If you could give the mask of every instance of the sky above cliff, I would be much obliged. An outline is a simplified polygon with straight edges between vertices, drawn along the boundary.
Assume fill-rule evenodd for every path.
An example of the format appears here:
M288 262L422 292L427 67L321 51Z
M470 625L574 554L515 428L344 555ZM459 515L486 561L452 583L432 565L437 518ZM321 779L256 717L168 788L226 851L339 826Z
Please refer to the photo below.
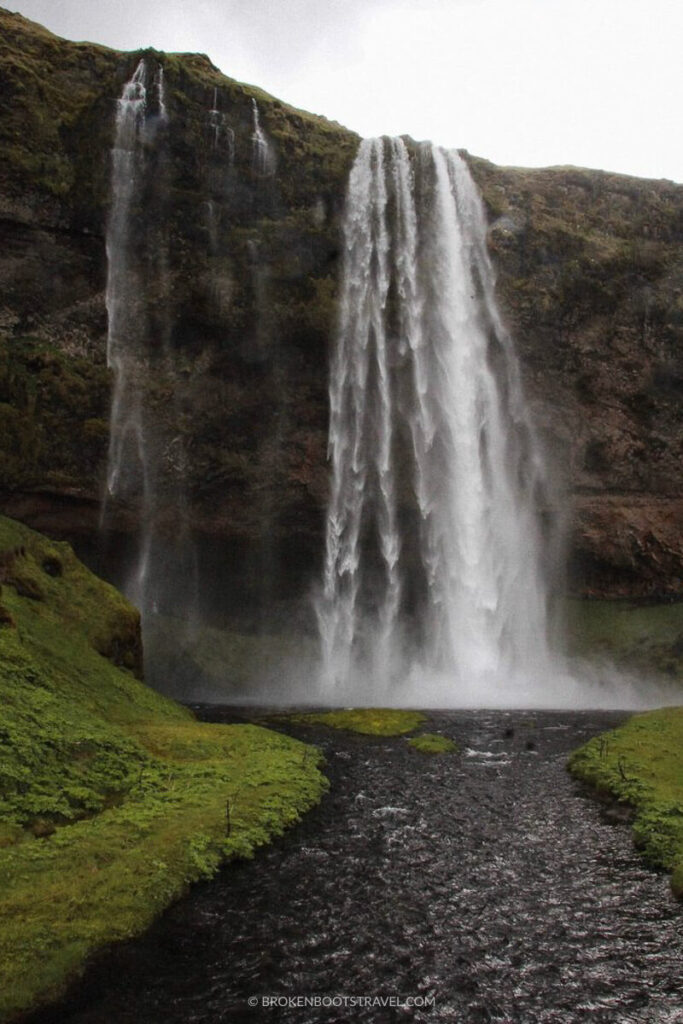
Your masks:
M13 0L0 2L70 39L86 39L124 50L149 46L168 51L201 51L227 75L259 86L287 102L338 121L365 136L405 134L463 148L499 163L529 166L572 164L683 182L683 149L680 126L683 97L680 50L683 39L683 2L677 0L330 0Z

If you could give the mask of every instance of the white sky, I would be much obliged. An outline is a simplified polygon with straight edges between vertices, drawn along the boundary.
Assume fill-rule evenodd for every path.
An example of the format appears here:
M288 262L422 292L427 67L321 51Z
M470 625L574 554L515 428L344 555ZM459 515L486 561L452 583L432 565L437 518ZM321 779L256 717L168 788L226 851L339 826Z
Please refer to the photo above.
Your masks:
M70 39L88 39L121 49L134 49L150 45L166 51L204 51L227 76L258 85L287 102L338 121L365 136L405 133L450 147L463 147L496 163L529 166L573 164L683 182L683 0L334 0L0 0L4 4Z

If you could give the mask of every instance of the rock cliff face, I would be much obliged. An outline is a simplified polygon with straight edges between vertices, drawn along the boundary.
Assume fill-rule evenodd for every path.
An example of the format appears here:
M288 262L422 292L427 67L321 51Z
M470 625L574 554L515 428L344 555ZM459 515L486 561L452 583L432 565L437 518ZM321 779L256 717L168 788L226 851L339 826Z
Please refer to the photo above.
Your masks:
M681 463L683 427L683 187L666 181L649 181L600 172L565 168L531 171L500 169L476 160L476 173L491 214L490 244L499 270L500 294L523 361L528 391L565 488L573 530L572 575L576 589L615 595L682 593L683 515Z
M241 602L269 576L299 589L318 571L327 478L326 462L328 345L334 322L342 210L346 180L359 140L353 133L225 77L202 55L121 54L93 45L64 42L23 18L0 9L0 309L0 495L3 511L87 549L96 537L107 452L111 378L106 366L106 234L116 102L141 57L164 74L169 121L145 153L145 188L136 209L134 245L146 284L134 308L146 340L143 361L151 449L162 470L155 513L160 531L174 532L179 481L208 579L220 548ZM564 494L571 529L571 584L576 591L614 595L679 594L683 577L683 490L680 477L683 360L683 186L568 168L535 171L502 168L468 157L491 217L490 245L499 273L499 292L522 359L527 390ZM109 513L121 536L134 531L139 512L134 503L119 502ZM254 158L254 99L271 149L272 165Z

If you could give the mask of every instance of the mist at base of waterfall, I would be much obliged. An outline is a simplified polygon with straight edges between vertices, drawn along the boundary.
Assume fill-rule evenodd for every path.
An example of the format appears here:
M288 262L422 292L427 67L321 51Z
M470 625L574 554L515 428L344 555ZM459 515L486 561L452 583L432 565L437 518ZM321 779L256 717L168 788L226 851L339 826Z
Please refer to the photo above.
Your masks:
M650 671L634 672L614 665L608 657L557 657L554 664L528 673L491 673L463 678L421 667L418 661L408 664L389 681L356 667L350 671L344 684L329 689L321 670L315 640L309 633L247 634L234 630L222 631L223 642L247 655L237 669L232 656L220 653L221 631L214 629L206 633L201 626L188 644L177 635L178 650L172 651L164 640L151 646L147 656L155 667L153 682L165 690L171 681L172 695L190 702L277 708L312 708L369 707L453 710L572 710L639 711L683 703L683 683L664 679ZM207 657L199 653L203 647L214 658L223 657L222 664L214 673L197 673L197 661L207 666ZM166 670L167 663L176 667L174 678Z
M613 666L584 663L580 665L568 664L536 675L532 673L503 676L493 674L462 679L414 666L401 678L397 678L390 689L374 688L371 677L360 675L349 679L346 686L335 689L333 699L336 705L363 706L414 707L440 709L519 709L562 710L566 709L637 710L682 703L683 692L672 684L626 675Z

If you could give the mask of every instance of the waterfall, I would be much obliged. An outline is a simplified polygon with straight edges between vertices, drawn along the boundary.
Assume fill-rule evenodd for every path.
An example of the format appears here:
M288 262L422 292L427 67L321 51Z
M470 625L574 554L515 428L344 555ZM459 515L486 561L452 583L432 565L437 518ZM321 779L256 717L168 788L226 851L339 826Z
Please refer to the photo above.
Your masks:
M143 286L135 267L134 247L131 235L134 205L138 198L144 167L144 139L147 110L147 69L144 59L139 62L131 79L125 85L117 106L115 136L111 157L111 206L106 239L107 267L106 305L108 316L107 363L113 372L113 390L110 417L110 435L106 488L102 508L102 526L106 525L110 499L126 500L141 494L143 524L148 523L151 498L151 480L145 433L143 403L137 366L143 355L145 334L141 303ZM144 527L130 596L139 600L147 573L150 539L148 530ZM160 100L163 80L159 80Z
M212 106L209 112L209 126L212 134L213 148L217 149L220 136L221 116L217 106L217 88L214 88Z
M208 126L213 150L218 151L223 138L223 146L227 151L229 168L233 166L235 153L235 133L228 123L226 116L218 108L218 89L214 86L212 106L208 116Z
M274 155L269 141L261 125L257 101L252 97L252 114L253 120L252 143L252 164L254 172L261 176L271 175L274 171Z
M344 257L338 329L331 363L329 449L331 472L323 580L316 607L321 642L323 687L328 694L383 697L411 692L426 679L437 680L444 703L481 701L484 692L498 701L506 688L536 685L549 668L545 558L540 519L547 492L545 465L525 406L514 348L496 306L494 273L486 246L486 220L482 202L461 156L423 143L412 158L403 140L364 140L350 175L344 223Z
M168 122L168 116L165 97L164 70L162 66L159 66L156 73L155 81L157 96L158 113L159 117L162 122Z
M108 319L107 362L113 373L106 489L102 501L101 529L106 539L111 524L113 503L129 517L132 508L138 521L137 546L128 578L119 582L128 596L144 613L157 611L161 601L173 594L173 604L178 605L179 578L190 605L196 590L195 554L190 535L184 482L187 458L182 437L177 432L178 418L174 354L171 349L169 312L171 281L162 189L155 154L161 153L159 129L168 123L162 67L158 65L153 74L142 58L117 103L114 141L111 154L111 203L106 239L108 268L106 294ZM166 385L173 397L163 426L150 406L150 384ZM166 518L173 517L173 537L160 536L156 521L163 502Z

